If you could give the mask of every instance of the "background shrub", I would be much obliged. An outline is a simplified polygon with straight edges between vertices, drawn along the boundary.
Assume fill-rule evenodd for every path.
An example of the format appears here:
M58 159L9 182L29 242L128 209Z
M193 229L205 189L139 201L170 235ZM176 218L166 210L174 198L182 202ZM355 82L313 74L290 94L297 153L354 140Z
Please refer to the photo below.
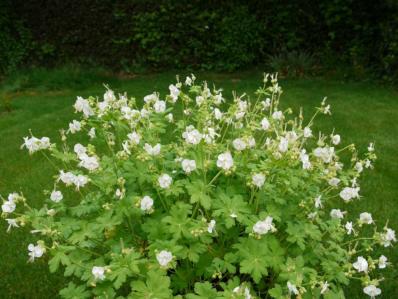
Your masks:
M392 0L365 2L357 0L315 1L280 1L272 0L228 1L196 0L185 3L168 0L158 1L142 1L138 0L122 1L100 1L84 0L80 1L16 0L4 0L0 14L0 65L2 74L22 65L34 65L51 66L68 62L110 67L119 70L129 71L145 68L174 68L232 70L267 62L269 55L275 56L282 52L290 53L295 51L311 53L318 57L325 68L336 68L336 63L351 66L359 74L368 70L387 79L397 77L397 53L398 3Z

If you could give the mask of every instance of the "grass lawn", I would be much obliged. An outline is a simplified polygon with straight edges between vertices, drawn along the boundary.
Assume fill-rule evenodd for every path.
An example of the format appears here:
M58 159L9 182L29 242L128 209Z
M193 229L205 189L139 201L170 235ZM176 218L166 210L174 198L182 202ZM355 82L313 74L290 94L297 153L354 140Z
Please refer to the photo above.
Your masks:
M58 130L65 127L74 116L72 105L77 96L102 95L104 90L102 83L109 83L112 88L119 92L127 91L129 95L139 98L157 89L164 96L168 90L168 86L174 79L174 73L138 76L134 78L113 78L106 76L89 79L78 74L71 77L54 74L55 80L50 74L38 74L34 80L22 79L22 83L11 77L0 90L7 91L11 99L12 112L0 111L0 194L4 196L13 191L22 191L33 206L41 206L44 200L42 190L50 187L54 172L50 165L39 155L29 156L26 151L21 151L22 137L28 135L31 128L35 136L48 136L53 140L59 140ZM297 109L302 106L307 117L312 116L313 107L319 104L323 97L327 96L332 107L332 117L323 117L322 126L316 127L330 133L334 127L342 137L343 145L354 143L365 152L368 142L375 141L378 158L374 171L366 173L361 185L361 194L363 198L347 208L357 214L365 210L371 212L374 218L382 225L386 219L390 219L389 226L398 231L398 139L398 91L371 83L346 83L335 80L315 79L301 79L299 80L280 80L284 91L282 98L282 106ZM29 232L28 228L15 230L10 234L6 233L7 226L4 221L0 221L0 298L56 298L64 282L61 272L55 275L49 273L45 259L39 259L33 264L27 263L27 245L35 239ZM211 73L197 73L198 80L205 79L224 89L223 95L230 97L232 90L251 93L261 84L262 76L261 72L243 72L245 73L223 75ZM386 278L381 287L383 292L381 298L398 298L398 249L389 249L385 254L396 267L385 270ZM354 285L347 290L347 298L366 298L358 286Z

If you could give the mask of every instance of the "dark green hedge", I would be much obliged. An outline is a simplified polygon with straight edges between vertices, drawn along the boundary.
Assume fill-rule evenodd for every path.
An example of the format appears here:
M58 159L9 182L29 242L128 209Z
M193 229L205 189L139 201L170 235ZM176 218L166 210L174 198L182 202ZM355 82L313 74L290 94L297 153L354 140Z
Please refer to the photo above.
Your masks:
M282 52L299 51L315 54L323 65L347 64L359 69L370 69L380 75L395 76L398 68L398 0L367 1L359 0L258 0L239 1L227 0L180 1L108 0L2 0L0 7L0 70L6 72L22 65L52 65L73 62L103 66L127 70L142 67L161 68L168 67L231 70L266 62L268 56Z

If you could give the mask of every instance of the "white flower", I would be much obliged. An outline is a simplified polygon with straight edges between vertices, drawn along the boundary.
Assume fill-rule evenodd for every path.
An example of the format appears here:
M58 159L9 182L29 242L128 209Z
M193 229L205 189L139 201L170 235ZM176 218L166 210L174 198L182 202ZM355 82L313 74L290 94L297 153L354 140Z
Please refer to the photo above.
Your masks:
M249 147L250 148L254 148L256 145L256 141L254 137L253 136L249 136L247 139L247 144Z
M237 104L238 106L238 110L241 111L247 111L248 105L247 101L238 100Z
M40 142L38 138L34 137L28 138L30 137L24 137L24 142L21 147L21 148L26 147L28 150L30 154L31 154L39 150L40 148Z
M185 140L187 143L196 145L196 144L200 143L200 142L203 137L203 135L191 125L187 127L186 128L185 132L183 132L182 136Z
M176 86L171 84L169 87L170 95L172 99L172 100L174 104L177 100L180 93L180 91Z
M330 215L331 217L336 219L340 219L344 218L344 212L343 212L339 209L332 209L330 213Z
M17 193L15 192L12 193L10 193L7 198L9 202L10 201L15 201L20 198L22 197Z
M152 209L153 205L153 199L149 196L145 196L141 199L140 204L140 209L145 212L150 211Z
M366 159L365 162L365 167L368 168L372 168L373 166L372 167L372 162L368 159Z
M158 182L161 188L166 189L170 187L168 186L170 186L172 182L172 178L167 174L163 174L158 178Z
M339 194L342 199L346 202L347 202L354 198L359 198L359 192L360 188L358 187L354 188L350 187L345 187Z
M238 138L234 140L233 141L232 143L234 148L238 151L244 151L242 150L246 149L247 145L243 139L239 138Z
M282 111L276 111L272 114L272 118L276 120L281 120L283 118L283 114Z
M92 275L93 275L95 280L104 280L105 278L105 268L100 266L93 266L92 271Z
M188 174L195 170L196 168L196 164L195 160L184 159L181 163L182 169Z
M264 185L265 181L265 175L261 173L256 173L252 175L252 182L256 187L260 188Z
M331 109L330 105L328 105L323 108L323 113L326 114L331 114L331 110L329 109Z
M248 287L245 287L244 292L245 299L252 299L252 297L250 293L250 291Z
M334 177L332 178L328 181L328 182L330 186L337 187L340 182L340 179L339 179L335 177Z
M216 222L213 218L208 225L207 230L209 233L213 233L213 232L215 228Z
M29 257L29 261L33 262L35 258L40 258L45 252L45 248L40 244L36 245L36 246L33 244L29 244L28 247L29 252L28 254L30 258Z
M286 137L289 143L289 144L293 144L297 141L298 137L296 132L294 131L290 131L286 132Z
M332 135L331 138L332 142L334 145L338 145L340 143L341 139L340 135L336 134L337 135Z
M360 214L360 222L366 224L372 224L373 222L372 216L371 214L367 212L364 212Z
M159 264L163 267L168 267L169 263L172 261L173 257L172 253L171 252L166 250L161 250L156 256L156 258Z
M268 130L270 128L270 124L267 118L264 117L261 121L261 126L263 130Z
M108 110L109 104L109 103L105 101L101 101L103 102L98 102L98 108L100 111L101 112L100 115L104 115L102 114L104 113L107 108Z
M219 120L223 117L223 113L219 110L221 109L215 108L214 111L214 115L217 120Z
M304 169L306 170L311 168L311 163L309 159L309 155L306 154L306 150L304 149L303 149L300 154L300 158L302 163L303 170Z
M388 247L391 246L392 242L396 242L396 240L395 231L389 228L385 228L385 233L381 235L381 242L384 247Z
M173 115L174 114L170 113L166 115L166 119L167 119L169 123L172 123L174 119Z
M207 132L203 136L204 139L207 144L213 144L216 137L221 136L215 132L217 131L213 128L210 127L206 129Z
M323 294L328 291L329 285L330 284L326 281L324 282L322 282L321 285L321 292L319 293Z
M334 166L337 171L339 171L343 169L344 164L340 162L335 161ZM355 185L354 183L353 185Z
M140 142L141 138L140 134L136 133L137 132L132 132L127 135L128 138L131 142L132 143L136 145L138 145Z
M99 168L99 163L96 157L94 156L91 157L87 156L83 156L79 158L81 159L81 160L79 164L77 164L81 167L88 169L89 171L93 171Z
M58 203L59 202L63 199L63 195L62 195L61 191L53 190L50 196L50 199L54 202Z
M113 91L109 89L108 88L103 97L105 102L110 103L116 100L116 97Z
M237 111L239 112L235 113L235 118L238 120L244 117L244 116L246 112L244 111Z
M75 176L74 174L70 172L66 172L66 173L62 170L60 170L59 179L57 180L59 180L66 184L67 186L73 184L73 183Z
M217 167L221 168L225 170L228 170L233 167L234 164L233 159L230 153L231 152L226 152L219 155L217 161Z
M91 128L88 133L88 135L91 139L95 138L96 134L96 132L95 128Z
M70 123L69 124L69 131L73 134L81 130L81 123L79 121L75 120L74 120Z
M363 164L360 162L356 162L355 167L355 168L359 174L360 173L363 171Z
M370 286L366 286L363 290L364 293L368 295L373 299L377 296L381 294L381 289L380 289L373 285L368 285Z
M355 269L359 272L367 272L368 268L368 263L366 259L365 259L361 256L360 256L356 259L358 260L354 263L353 264L354 269Z
M303 131L303 135L305 138L309 138L312 137L312 131L309 127L305 127Z
M283 153L287 151L288 149L288 139L287 139L284 137L283 136L280 140L279 147L278 145L278 150Z
M77 155L79 158L85 156L87 156L87 148L82 145L78 143L74 145L74 151Z
M6 220L8 224L7 233L11 230L12 227L14 227L18 228L19 226L16 220L17 219L6 219Z
M76 175L78 176L74 176L73 180L73 184L75 185L77 190L79 190L80 187L84 187L88 182L88 178L86 176L82 175Z
M78 112L83 112L84 116L87 117L88 117L94 114L94 113L91 107L90 106L89 101L78 96L76 101L74 105L75 110Z
M192 84L192 80L188 75L185 80L185 84L188 86L191 86Z
M124 190L122 190L119 188L117 188L115 192L115 197L120 198L118 199L122 199L123 198L125 194Z
M204 103L205 99L202 95L197 95L199 96L196 96L195 100L197 105L200 106Z
M144 102L148 104L154 102L158 101L159 99L159 97L157 93L155 92L149 95L146 95L144 98Z
M259 235L267 234L270 231L275 231L275 227L274 227L272 222L273 220L273 218L269 216L267 216L265 220L261 221L258 221L253 227L253 232Z
M132 154L131 153L130 149L131 145L131 142L128 141L124 141L122 144L123 151L128 155Z
M315 203L314 201L315 208L322 208L322 203L321 199L322 197L320 194L319 196L315 198Z
M307 215L307 218L310 219L315 219L318 213L319 212L314 211L316 212L312 212Z
M221 92L219 93L214 96L214 104L219 105L223 102L224 102L224 97L223 99L222 94Z
M28 150L30 154L31 154L39 150L47 149L51 146L50 141L51 140L47 137L43 137L40 139L37 138L33 136L31 138L27 137L24 137L24 142L21 147L21 148L26 147Z
M299 294L299 292L296 286L289 281L288 280L287 285L289 291L289 295L290 294L294 293L292 294L297 295Z
M261 102L262 107L263 105L263 110L267 110L271 105L271 100L270 98L266 98L266 100Z
M144 108L142 108L139 113L141 114L139 115L143 118L145 118L149 116L150 115L150 111Z
M325 163L330 163L332 160L334 156L334 148L332 147L319 147L314 150L314 155L318 158L319 158Z
M152 156L156 156L160 154L161 146L160 144L156 144L155 146L151 146L150 144L145 143L144 148L147 153Z
M368 151L371 152L375 151L374 150L374 143L370 143L368 147Z
M381 270L382 269L386 268L388 259L383 255L381 255L378 260L378 266Z
M345 229L347 230L347 234L350 235L351 235L354 230L353 229L353 223L351 222L347 222L345 225Z
M121 112L123 116L126 120L130 120L135 118L138 119L141 115L140 111L133 109L127 106L123 106L121 109Z
M244 295L244 299L253 299L253 298L250 293L250 291L248 287L243 288L243 286L238 286L233 289L233 293L239 294L240 295Z
M154 107L156 113L161 113L165 112L166 108L166 102L164 101L158 100L160 101L156 101L153 107Z
M47 137L42 137L40 140L40 149L46 149L50 147L51 146L50 141L51 140Z
M9 201L5 201L2 205L2 211L5 213L11 213L15 211L16 207L16 205L14 201L7 200Z

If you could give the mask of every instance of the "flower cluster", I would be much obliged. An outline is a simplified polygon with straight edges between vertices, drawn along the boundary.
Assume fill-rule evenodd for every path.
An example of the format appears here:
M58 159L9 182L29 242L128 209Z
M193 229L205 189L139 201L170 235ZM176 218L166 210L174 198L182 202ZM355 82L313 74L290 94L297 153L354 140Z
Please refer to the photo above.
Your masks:
M301 113L295 117L291 109L282 109L280 103L282 90L275 75L266 75L262 86L251 96L233 94L228 100L220 89L210 89L207 83L197 83L194 75L170 85L166 95L154 92L141 98L131 98L108 89L102 99L78 97L73 107L80 117L71 121L66 129L62 130L60 144L51 144L49 138L24 137L23 147L31 154L39 152L46 156L56 169L54 185L44 192L46 201L41 209L32 208L22 194L12 193L2 202L2 214L10 229L30 225L34 234L43 238L28 246L28 257L31 262L48 254L51 272L62 267L73 282L59 293L65 298L238 298L253 299L257 296L277 298L317 298L321 295L342 299L345 287L353 279L361 281L363 293L373 298L381 294L383 271L391 266L388 258L373 249L390 247L397 241L395 231L386 224L381 224L365 211L358 215L350 214L347 206L361 199L360 177L364 171L372 168L376 157L373 144L369 145L367 152L360 156L354 145L341 146L345 143L340 134L315 132L314 123L317 116L331 114L331 108L325 98L308 121Z

